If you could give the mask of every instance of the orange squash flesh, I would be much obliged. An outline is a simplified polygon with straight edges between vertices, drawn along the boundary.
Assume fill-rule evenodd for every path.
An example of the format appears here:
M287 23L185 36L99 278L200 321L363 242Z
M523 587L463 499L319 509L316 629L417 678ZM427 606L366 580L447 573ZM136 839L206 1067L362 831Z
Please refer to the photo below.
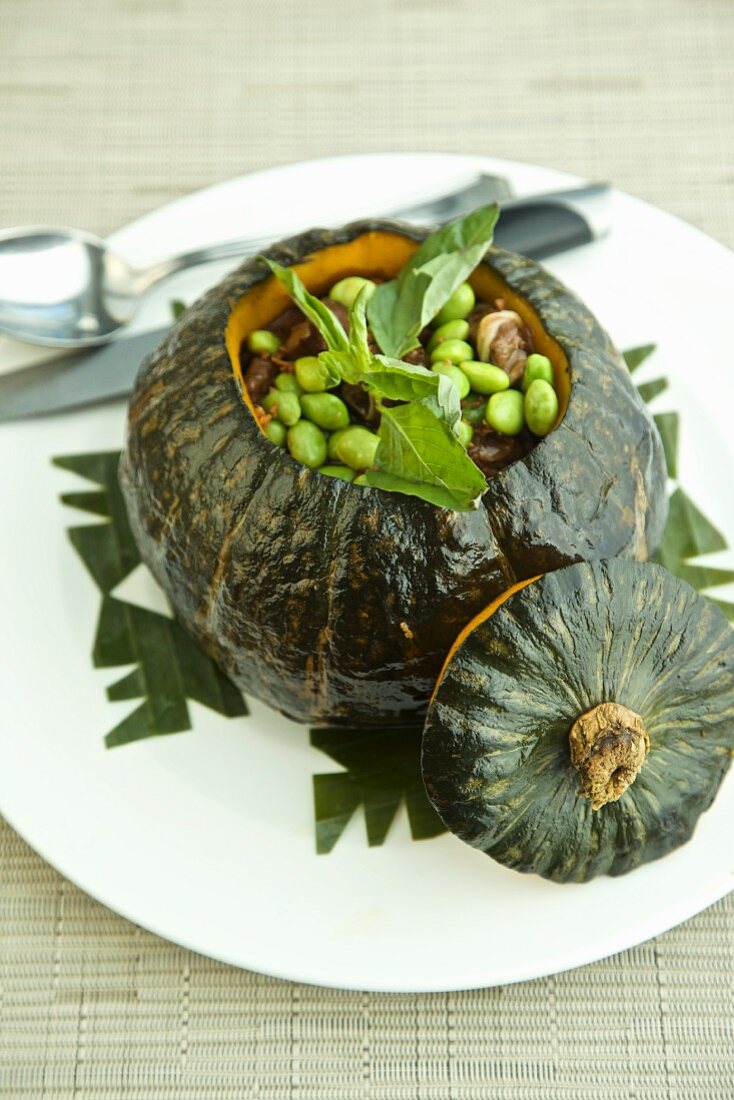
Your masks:
M386 279L394 278L417 248L418 243L400 234L384 231L370 231L347 243L333 245L317 252L293 268L311 293L322 297L335 282L344 277L355 274ZM267 328L291 303L288 293L272 275L256 285L232 307L225 333L225 342L244 402L254 416L254 408L244 383L240 352L241 345L248 334L256 329ZM478 299L488 301L503 297L507 308L517 312L530 329L536 351L547 356L553 364L556 388L559 400L558 424L565 414L570 388L567 360L560 346L545 330L536 313L523 298L510 288L498 274L485 264L479 264L470 280Z

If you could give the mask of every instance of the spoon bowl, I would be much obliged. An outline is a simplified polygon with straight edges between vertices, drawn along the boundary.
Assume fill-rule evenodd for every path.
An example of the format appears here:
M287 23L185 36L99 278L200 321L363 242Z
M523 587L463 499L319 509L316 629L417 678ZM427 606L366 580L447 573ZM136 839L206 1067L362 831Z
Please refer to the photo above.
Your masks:
M85 347L104 343L131 319L143 288L143 276L107 247L103 240L81 230L27 227L0 234L0 329L13 339L57 347Z

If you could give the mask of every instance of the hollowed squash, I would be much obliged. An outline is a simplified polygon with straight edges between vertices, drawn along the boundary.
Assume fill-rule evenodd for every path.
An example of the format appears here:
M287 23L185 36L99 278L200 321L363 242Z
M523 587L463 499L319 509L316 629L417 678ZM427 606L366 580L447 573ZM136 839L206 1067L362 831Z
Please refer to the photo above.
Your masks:
M536 350L552 358L562 407L561 423L526 456L491 479L478 511L444 511L416 498L348 484L305 468L262 435L242 384L238 353L249 330L266 327L290 303L261 260L249 260L190 308L141 368L130 405L127 442L119 473L140 553L171 600L177 615L243 690L300 721L384 727L422 721L438 671L458 630L496 595L518 580L582 559L617 556L645 558L660 538L666 514L664 460L658 433L611 342L588 310L545 269L523 257L492 248L471 279L480 298L503 297L532 329ZM395 223L362 221L338 230L315 230L273 246L266 254L284 265L295 264L308 289L319 294L346 274L394 277L426 232Z

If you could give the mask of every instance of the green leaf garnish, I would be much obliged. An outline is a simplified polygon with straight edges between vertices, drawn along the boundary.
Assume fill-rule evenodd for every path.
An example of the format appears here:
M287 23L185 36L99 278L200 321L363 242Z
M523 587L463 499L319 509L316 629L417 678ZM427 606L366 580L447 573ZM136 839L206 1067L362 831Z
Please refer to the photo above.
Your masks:
M451 379L444 375L439 375L425 367L376 355L374 367L360 379L368 389L389 399L407 401L419 400L431 402L430 408L453 429L461 416L461 404L457 388Z
M468 510L476 507L487 486L485 477L472 461L449 426L422 402L411 403L383 409L379 431L380 441L375 460L376 470L367 471L366 480L370 486L417 496L437 506L457 510Z
M631 373L637 370L656 349L656 344L648 344L629 349L623 352L623 357L630 372Z
M464 218L448 224L430 235L407 262L396 279L378 286L369 303L368 314L371 329L382 351L390 357L399 358L418 345L418 336L423 327L431 321L459 285L466 280L481 260L492 241L495 226L500 212L497 203L474 210Z
M141 701L106 737L107 747L155 736L191 729L187 700L195 700L227 717L248 714L242 694L178 623L161 614L116 599L109 594L140 564L140 556L130 528L125 504L118 482L119 451L53 458L54 464L77 474L100 487L93 491L64 493L62 503L106 520L69 528L70 540L103 595L93 651L94 667L109 668L134 663L136 667L107 689L109 701Z
M174 299L170 301L170 308L174 320L178 320L186 309L186 303L178 299Z
M420 767L421 727L398 730L379 730L319 728L310 730L311 744L347 770L313 775L313 783L317 852L323 855L331 851L359 807L363 806L368 845L375 846L383 845L402 800L406 804L411 835L414 840L434 838L447 830L428 800L422 780Z
M377 470L368 473L368 483L374 487L419 497L437 506L458 510L474 509L486 487L486 478L472 461L453 433L462 415L458 391L451 379L423 367L371 352L368 339L366 290L362 290L349 310L350 330L349 337L328 307L308 292L296 272L267 260L273 273L320 332L329 348L318 357L327 367L334 384L341 380L351 384L361 384L379 397L410 402L406 405L381 409L380 444L376 457Z

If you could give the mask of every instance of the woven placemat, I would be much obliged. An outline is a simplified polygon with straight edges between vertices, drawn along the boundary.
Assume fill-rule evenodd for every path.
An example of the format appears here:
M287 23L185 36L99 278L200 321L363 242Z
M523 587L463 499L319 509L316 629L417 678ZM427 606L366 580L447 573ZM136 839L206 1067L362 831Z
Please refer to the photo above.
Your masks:
M486 0L170 0L0 0L0 224L66 222L104 233L180 194L262 166L350 151L437 149L512 157L605 179L679 214L730 245L734 243L734 7L729 0L530 0L509 6ZM510 988L445 995L392 996L338 992L293 985L216 964L149 935L90 900L45 864L5 825L0 825L0 1096L10 1098L333 1100L459 1100L490 1097L505 1100L729 1100L734 1094L734 897L730 897L674 931L627 953L571 973Z

